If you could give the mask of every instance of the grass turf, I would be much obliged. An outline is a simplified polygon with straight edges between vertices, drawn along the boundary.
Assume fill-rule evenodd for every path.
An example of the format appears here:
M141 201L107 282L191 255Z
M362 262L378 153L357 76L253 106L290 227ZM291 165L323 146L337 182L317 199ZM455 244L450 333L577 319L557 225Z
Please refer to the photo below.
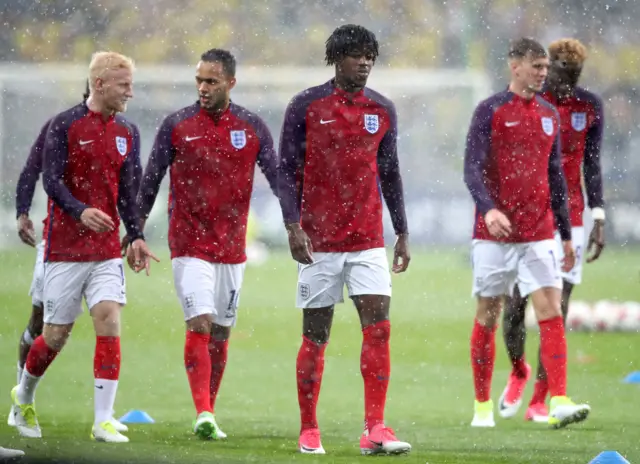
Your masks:
M217 421L230 438L225 442L200 442L189 432L194 413L183 364L184 324L174 292L168 255L153 268L151 278L128 273L128 305L123 313L122 354L123 360L116 408L119 416L132 408L147 411L157 422L150 425L131 425L129 445L97 444L89 440L93 411L92 373L94 341L90 318L85 314L78 322L68 345L49 370L38 389L37 404L44 439L27 441L6 425L4 413L0 425L0 445L25 449L32 458L141 462L324 462L351 463L372 459L359 456L359 438L363 421L362 382L359 367L361 336L356 314L350 302L338 307L329 347L319 405L319 419L327 456L296 455L299 426L295 380L295 360L300 341L301 314L294 306L296 267L287 254L276 253L262 267L248 267L241 297L239 321L231 339L229 361L217 405ZM640 461L640 386L621 383L625 375L640 368L640 334L569 333L569 390L574 399L588 401L594 410L586 423L558 431L523 421L524 406L517 418L503 421L496 415L497 427L488 431L469 428L473 410L473 393L468 351L474 304L469 292L471 280L467 249L416 251L408 273L393 279L392 336L392 375L385 419L401 439L413 444L410 456L389 459L423 463L586 463L603 450L617 450L631 462ZM27 295L35 253L26 249L0 252L0 326L0 351L3 363L0 387L8 414L10 403L9 392L14 383L18 339L28 319L30 303ZM599 262L585 266L584 284L576 289L574 298L589 301L603 299L638 300L639 250L611 246ZM496 401L510 372L502 342L499 338L492 396ZM539 339L534 332L528 338L528 352L533 354ZM527 402L532 390L531 382L524 395Z

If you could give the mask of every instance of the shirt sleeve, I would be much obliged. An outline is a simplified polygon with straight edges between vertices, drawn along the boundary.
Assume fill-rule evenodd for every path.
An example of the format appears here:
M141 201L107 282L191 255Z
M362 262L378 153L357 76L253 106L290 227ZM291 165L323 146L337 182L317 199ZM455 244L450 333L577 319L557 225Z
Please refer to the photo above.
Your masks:
M29 214L37 182L43 169L43 153L49 122L49 120L42 128L38 136L32 146L25 165L19 177L16 190L16 207L17 217L23 214Z
M138 193L138 197L137 202L141 219L147 219L153 207L162 181L168 168L173 161L175 154L172 138L174 125L172 119L166 118L158 132L146 167Z
M491 106L486 103L481 103L474 112L466 140L466 146L464 162L464 181L475 203L478 212L484 216L488 211L495 208L495 203L491 198L485 184L484 177L484 172L485 166L491 147L492 122L493 114Z
M563 241L571 240L571 224L569 216L568 201L568 189L562 166L561 150L560 143L560 132L558 131L552 147L551 154L549 160L548 174L551 197L551 205L555 220L560 236Z
M54 202L59 207L66 213L79 221L83 211L89 207L89 206L80 201L73 196L65 184L63 177L67 164L69 154L68 139L67 133L69 124L64 120L62 116L58 116L50 123L45 140L43 155L43 180L44 188L47 194Z
M277 155L274 148L273 139L269 130L265 123L260 118L256 118L254 125L254 129L259 140L260 144L260 150L257 157L257 163L268 182L274 194L278 195L278 182Z
M280 140L280 158L278 166L277 190L285 224L297 223L300 221L301 187L297 181L303 167L306 147L306 106L302 98L296 97L291 101L286 110Z
M121 167L118 196L118 210L126 229L129 238L131 242L140 238L144 239L140 226L139 213L136 203L136 199L142 175L142 168L140 156L140 136L138 128L133 125L132 149Z
M604 124L604 116L602 102L598 99L594 102L595 118L593 124L589 128L586 135L586 139L583 166L583 171L585 183L589 208L604 207L602 172L600 158L602 139Z
M408 227L404 200L403 185L400 172L397 148L398 129L397 122L397 114L394 106L391 102L386 109L390 120L390 125L381 142L378 149L377 160L379 172L380 186L381 190L389 211L394 230L397 235L408 233Z

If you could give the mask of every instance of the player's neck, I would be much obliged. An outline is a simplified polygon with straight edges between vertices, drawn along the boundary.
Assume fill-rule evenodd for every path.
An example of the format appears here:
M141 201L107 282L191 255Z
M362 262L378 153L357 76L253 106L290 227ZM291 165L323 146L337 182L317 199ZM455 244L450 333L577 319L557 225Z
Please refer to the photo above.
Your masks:
M230 104L230 99L226 99L223 104L218 107L211 108L205 110L214 120L218 120L226 111L229 108Z
M361 86L358 86L336 75L334 79L334 86L339 89L345 92L354 94L360 91L365 87Z
M535 92L526 86L521 85L515 81L511 81L509 87L509 91L524 99L529 100L535 96Z
M114 111L110 109L102 102L98 99L96 99L94 95L90 95L86 101L86 104L90 111L101 114L105 121L112 117L114 115Z

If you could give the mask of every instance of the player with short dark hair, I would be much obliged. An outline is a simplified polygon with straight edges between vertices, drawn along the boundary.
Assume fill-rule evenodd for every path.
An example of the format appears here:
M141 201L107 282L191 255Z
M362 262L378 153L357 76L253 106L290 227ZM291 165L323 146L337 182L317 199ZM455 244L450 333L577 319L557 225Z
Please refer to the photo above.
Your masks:
M477 297L476 317L471 337L471 356L475 394L475 412L471 425L478 427L495 427L491 387L495 356L495 332L501 310L503 296L510 294L516 282L524 296L530 294L540 327L542 361L548 374L551 399L550 425L556 429L586 419L590 410L589 405L573 403L566 395L567 348L560 304L562 284L561 271L569 272L575 262L567 202L567 187L562 169L560 151L560 119L556 108L536 94L543 88L549 64L546 52L540 44L530 39L521 39L512 43L509 53L511 80L508 88L483 101L476 107L468 133L464 165L464 179L477 208L472 245L473 275L473 296ZM556 224L561 238L563 258L554 236Z
M159 129L144 175L138 198L142 217L146 220L152 209L162 180L170 166L169 239L175 288L183 309L186 326L184 361L197 416L193 424L193 432L201 438L223 439L227 437L215 421L214 408L226 364L231 328L235 325L246 260L246 242L247 224L256 163L275 192L277 176L277 159L271 134L260 117L230 100L230 93L236 83L234 57L226 50L214 49L203 53L197 65L195 79L199 101L168 116Z
M32 282L29 293L32 300L32 306L31 315L26 329L21 335L19 343L19 357L17 369L17 383L20 383L28 354L33 341L42 333L43 323L43 308L42 295L44 280L44 252L46 241L44 233L47 229L47 216L43 222L43 240L36 245L36 240L34 227L29 215L37 182L42 172L43 156L43 150L50 119L42 127L37 138L32 146L27 160L19 178L16 189L16 202L18 235L24 243L37 249ZM128 430L127 426L112 418L112 422L118 432L124 432ZM15 426L14 409L12 405L7 421L8 425ZM83 101L90 96L89 81L87 80Z
M34 405L36 389L45 372L64 346L78 317L83 313L82 302L84 298L92 318L96 336L94 359L94 421L90 437L98 441L117 443L129 442L128 438L117 431L111 419L117 390L120 367L120 312L126 301L125 276L120 252L119 215L124 222L138 266L148 268L150 258L156 259L147 247L139 227L139 219L135 202L137 181L142 172L139 153L140 137L137 127L117 113L125 111L128 99L132 98L133 63L131 59L115 52L99 52L93 55L89 68L91 94L87 100L55 116L48 126L43 149L43 184L49 198L49 209L44 257L46 269L43 286L44 324L42 335L37 337L29 351L21 381L11 392L16 426L22 436L40 439L41 433Z
M550 66L549 73L542 97L555 106L560 114L561 133L562 163L568 186L570 219L572 228L572 241L577 263L569 273L563 273L562 312L565 321L568 313L570 297L574 286L581 283L583 263L585 252L583 214L585 206L582 184L583 171L588 203L595 223L589 237L586 253L594 253L586 259L587 263L596 261L604 248L604 223L605 219L600 152L604 120L602 100L595 94L577 85L587 56L586 47L576 39L560 39L549 45ZM524 353L526 332L524 321L528 298L522 297L516 285L513 296L506 299L503 332L508 354L513 367L508 383L499 401L499 412L502 417L509 418L516 414L522 402L522 396L532 368L525 361ZM539 362L534 392L524 419L539 422L547 422L548 412L545 402L548 386L544 364Z
M335 304L341 303L345 284L359 314L363 335L360 365L365 387L365 429L360 441L361 453L368 454L409 452L411 445L398 440L392 430L384 425L384 411L390 372L390 355L389 350L391 281L383 236L382 195L386 201L397 238L394 250L393 272L404 272L409 265L408 231L397 151L397 120L395 108L391 101L366 86L368 76L378 56L378 43L375 34L361 26L345 25L336 29L326 42L326 64L335 66L335 77L324 84L310 88L296 95L287 107L281 135L278 185L280 200L292 255L299 264L297 306L303 309L303 337L297 360L297 380L301 422L299 449L302 453L324 454L316 413L324 365L324 354L329 338Z

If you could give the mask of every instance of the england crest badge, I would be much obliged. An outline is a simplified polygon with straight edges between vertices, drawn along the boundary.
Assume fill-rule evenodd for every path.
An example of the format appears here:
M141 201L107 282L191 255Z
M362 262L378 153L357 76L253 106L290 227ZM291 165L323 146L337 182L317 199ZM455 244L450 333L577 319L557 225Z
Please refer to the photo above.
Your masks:
M244 130L237 130L235 131L230 131L230 135L231 141L232 146L237 149L241 149L245 147L246 145L246 134Z
M550 136L552 135L554 131L554 127L553 118L549 117L542 117L541 120L543 130L545 134Z
M571 123L572 127L574 130L579 132L584 130L586 126L587 116L586 118L586 113L582 112L578 113L579 112L575 112L571 114Z
M125 156L127 152L127 138L123 137L116 136L115 138L116 146L118 151L121 156Z
M379 129L379 119L378 115L374 114L365 114L364 117L364 126L367 131L372 134L375 134Z

